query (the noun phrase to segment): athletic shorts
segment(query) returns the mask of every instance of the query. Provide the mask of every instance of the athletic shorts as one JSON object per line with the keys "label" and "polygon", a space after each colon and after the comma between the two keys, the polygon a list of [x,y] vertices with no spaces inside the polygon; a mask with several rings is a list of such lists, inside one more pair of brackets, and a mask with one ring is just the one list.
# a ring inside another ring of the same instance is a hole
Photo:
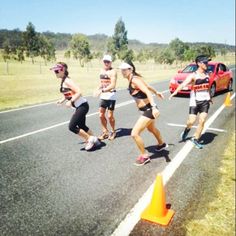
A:
{"label": "athletic shorts", "polygon": [[141,111],[142,115],[143,116],[144,116],[150,119],[155,119],[153,115],[152,114],[152,108],[150,103],[145,106],[138,109]]}
{"label": "athletic shorts", "polygon": [[199,113],[208,113],[208,111],[210,106],[210,102],[207,100],[203,101],[196,101],[196,106],[190,106],[189,110],[189,114],[192,114],[197,115]]}
{"label": "athletic shorts", "polygon": [[116,108],[115,107],[116,100],[107,100],[101,99],[100,102],[99,107],[103,107],[101,108],[107,109],[112,111]]}

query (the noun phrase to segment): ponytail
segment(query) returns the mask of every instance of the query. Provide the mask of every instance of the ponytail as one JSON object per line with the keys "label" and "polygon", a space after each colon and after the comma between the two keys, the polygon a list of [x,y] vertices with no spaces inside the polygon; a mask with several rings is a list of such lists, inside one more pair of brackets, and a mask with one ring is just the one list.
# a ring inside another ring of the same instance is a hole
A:
{"label": "ponytail", "polygon": [[125,62],[130,65],[131,67],[132,65],[133,71],[132,72],[134,76],[137,76],[142,77],[142,75],[136,72],[136,69],[133,63],[131,63],[133,62],[129,60]]}

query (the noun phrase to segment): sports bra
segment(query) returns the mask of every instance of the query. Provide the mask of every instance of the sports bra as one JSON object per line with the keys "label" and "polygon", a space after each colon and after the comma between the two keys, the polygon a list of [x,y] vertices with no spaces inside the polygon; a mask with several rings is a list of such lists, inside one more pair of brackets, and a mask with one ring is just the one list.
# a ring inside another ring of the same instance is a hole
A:
{"label": "sports bra", "polygon": [[[133,88],[132,85],[132,81],[134,77],[135,76],[133,76],[130,81],[128,89],[131,96],[138,99],[143,99],[147,98],[147,95],[138,88]],[[139,91],[138,92],[134,94],[135,91]]]}

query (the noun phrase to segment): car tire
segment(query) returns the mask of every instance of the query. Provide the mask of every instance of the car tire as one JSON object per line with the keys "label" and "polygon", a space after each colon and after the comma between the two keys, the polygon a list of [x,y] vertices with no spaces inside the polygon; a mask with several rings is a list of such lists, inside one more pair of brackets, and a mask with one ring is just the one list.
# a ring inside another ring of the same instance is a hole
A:
{"label": "car tire", "polygon": [[216,85],[217,84],[213,83],[210,89],[210,96],[213,97],[215,96],[216,90]]}
{"label": "car tire", "polygon": [[232,79],[230,79],[227,89],[228,91],[232,91],[233,89],[233,83]]}

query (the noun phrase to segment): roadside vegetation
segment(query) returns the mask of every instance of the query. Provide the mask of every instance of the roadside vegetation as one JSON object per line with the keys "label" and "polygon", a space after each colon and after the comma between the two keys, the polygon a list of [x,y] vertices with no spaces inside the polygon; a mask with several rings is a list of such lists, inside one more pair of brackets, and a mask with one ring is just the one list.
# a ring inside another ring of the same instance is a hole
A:
{"label": "roadside vegetation", "polygon": [[[212,189],[214,185],[214,179],[209,180],[207,189],[202,194],[199,205],[203,207],[197,208],[194,214],[196,216],[204,215],[204,217],[197,217],[187,222],[185,226],[187,234],[185,235],[194,236],[202,235],[213,236],[219,235],[224,236],[231,236],[235,235],[235,134],[234,132],[229,141],[229,144],[222,155],[222,164],[219,171],[220,178],[220,182],[217,186],[217,189],[213,192],[216,193],[214,197],[212,195]],[[207,201],[209,197],[214,199],[209,202]],[[204,202],[208,202],[206,206]]]}
{"label": "roadside vegetation", "polygon": [[[207,43],[186,43],[177,38],[172,40],[169,44],[161,44],[155,43],[145,44],[135,40],[128,40],[128,32],[122,19],[119,19],[114,28],[114,34],[110,37],[102,35],[87,36],[79,33],[74,35],[68,34],[47,32],[41,33],[37,32],[35,27],[30,21],[23,32],[17,29],[13,30],[0,30],[0,86],[1,90],[0,101],[0,110],[3,110],[38,103],[52,101],[58,98],[58,89],[59,83],[53,74],[49,69],[56,61],[63,61],[67,63],[69,67],[70,76],[80,85],[84,95],[91,95],[98,83],[98,76],[101,66],[101,59],[104,53],[108,53],[112,55],[114,61],[113,65],[116,69],[122,60],[133,60],[139,72],[143,75],[145,80],[149,83],[170,79],[177,71],[194,59],[197,54],[205,54],[213,59],[222,61],[227,65],[234,64],[235,58],[235,46],[221,44]],[[128,86],[119,73],[118,84],[118,88],[123,88]]]}

